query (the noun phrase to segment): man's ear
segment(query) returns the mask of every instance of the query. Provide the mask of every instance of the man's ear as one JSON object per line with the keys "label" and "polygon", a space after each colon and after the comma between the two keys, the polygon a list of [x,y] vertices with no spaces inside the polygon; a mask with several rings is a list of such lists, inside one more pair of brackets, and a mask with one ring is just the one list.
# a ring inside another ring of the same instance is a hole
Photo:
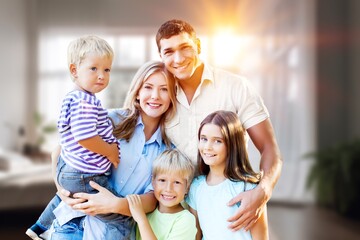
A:
{"label": "man's ear", "polygon": [[199,38],[196,38],[195,44],[196,42],[198,54],[202,53],[201,52],[201,43]]}
{"label": "man's ear", "polygon": [[72,78],[77,78],[77,68],[75,64],[70,64],[69,66],[70,74],[74,77]]}

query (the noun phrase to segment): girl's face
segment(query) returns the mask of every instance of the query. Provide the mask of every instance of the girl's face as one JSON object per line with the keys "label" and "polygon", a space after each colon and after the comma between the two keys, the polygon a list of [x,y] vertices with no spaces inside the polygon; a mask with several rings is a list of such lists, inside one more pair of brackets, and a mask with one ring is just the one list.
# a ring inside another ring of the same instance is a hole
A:
{"label": "girl's face", "polygon": [[226,159],[227,155],[227,150],[225,142],[219,126],[210,123],[203,125],[200,133],[200,137],[198,145],[198,148],[204,163],[210,166],[210,168],[214,167],[219,168],[217,167],[225,168]]}
{"label": "girl's face", "polygon": [[80,90],[86,91],[94,94],[100,92],[108,86],[110,78],[110,72],[112,63],[112,59],[106,56],[102,57],[95,55],[89,55],[77,66],[74,64],[70,64],[70,71],[74,79],[75,83]]}
{"label": "girl's face", "polygon": [[150,118],[154,120],[160,120],[162,114],[166,112],[170,105],[170,97],[168,91],[168,87],[166,79],[162,72],[155,72],[143,83],[141,87],[137,96],[137,100],[139,100],[141,109],[141,114],[143,121]]}
{"label": "girl's face", "polygon": [[163,213],[174,213],[178,212],[183,209],[180,204],[184,198],[187,190],[187,182],[185,178],[175,171],[170,173],[164,173],[156,175],[152,182],[154,189],[154,194],[159,203],[159,211]]}

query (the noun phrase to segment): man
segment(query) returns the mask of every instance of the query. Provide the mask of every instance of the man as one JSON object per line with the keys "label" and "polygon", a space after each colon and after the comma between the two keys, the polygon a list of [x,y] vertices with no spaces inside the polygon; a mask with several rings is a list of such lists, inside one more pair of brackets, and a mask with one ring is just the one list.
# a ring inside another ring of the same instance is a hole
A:
{"label": "man", "polygon": [[268,112],[261,98],[245,78],[217,69],[213,69],[198,58],[201,50],[200,43],[192,26],[183,20],[170,20],[161,25],[156,36],[156,40],[160,56],[168,71],[172,73],[177,81],[177,112],[173,119],[167,124],[166,132],[175,145],[191,159],[196,163],[197,149],[197,131],[200,123],[206,115],[217,110],[228,110],[236,112],[248,134],[261,155],[260,169],[264,175],[258,186],[253,190],[242,193],[230,200],[229,206],[241,201],[241,205],[235,215],[228,219],[230,228],[237,230],[243,227],[248,231],[262,214],[265,205],[271,197],[272,191],[280,175],[282,162],[279,150]]}

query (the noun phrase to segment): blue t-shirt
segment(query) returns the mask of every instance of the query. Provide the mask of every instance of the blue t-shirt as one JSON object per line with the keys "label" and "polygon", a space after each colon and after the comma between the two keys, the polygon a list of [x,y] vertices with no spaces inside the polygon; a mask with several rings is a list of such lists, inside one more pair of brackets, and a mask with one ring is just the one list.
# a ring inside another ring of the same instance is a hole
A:
{"label": "blue t-shirt", "polygon": [[238,230],[240,231],[232,232],[228,227],[229,223],[227,219],[234,215],[240,204],[236,204],[232,206],[227,206],[227,204],[231,199],[240,193],[255,188],[256,184],[249,183],[242,181],[237,181],[237,182],[227,179],[216,185],[211,186],[206,183],[206,176],[202,175],[194,179],[190,187],[189,193],[186,199],[186,201],[191,208],[197,211],[197,213],[204,240],[211,240],[209,239],[217,240],[221,239],[224,240],[243,239],[245,240],[252,239],[250,231]]}

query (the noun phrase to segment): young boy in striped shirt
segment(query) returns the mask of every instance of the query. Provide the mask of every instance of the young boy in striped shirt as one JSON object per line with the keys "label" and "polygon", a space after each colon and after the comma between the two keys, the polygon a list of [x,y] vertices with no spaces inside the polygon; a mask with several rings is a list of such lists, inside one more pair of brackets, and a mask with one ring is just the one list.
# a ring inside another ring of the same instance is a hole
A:
{"label": "young boy in striped shirt", "polygon": [[[62,104],[60,116],[58,122],[58,128],[60,136],[61,153],[57,165],[57,182],[65,189],[73,193],[80,192],[95,193],[95,190],[90,187],[89,181],[94,181],[103,186],[109,188],[108,183],[108,178],[111,172],[110,166],[118,167],[120,154],[118,141],[112,134],[113,130],[112,123],[108,117],[107,112],[102,106],[100,100],[96,98],[95,94],[103,90],[108,86],[113,57],[114,53],[110,45],[104,40],[95,36],[86,36],[77,39],[70,43],[68,50],[68,61],[70,73],[75,86],[73,90],[66,95]],[[60,202],[62,200],[56,195],[50,202],[35,224],[25,232],[27,235],[34,239],[41,239],[39,236],[50,227],[55,218],[53,211]],[[109,219],[109,216],[99,216],[104,218]]]}

